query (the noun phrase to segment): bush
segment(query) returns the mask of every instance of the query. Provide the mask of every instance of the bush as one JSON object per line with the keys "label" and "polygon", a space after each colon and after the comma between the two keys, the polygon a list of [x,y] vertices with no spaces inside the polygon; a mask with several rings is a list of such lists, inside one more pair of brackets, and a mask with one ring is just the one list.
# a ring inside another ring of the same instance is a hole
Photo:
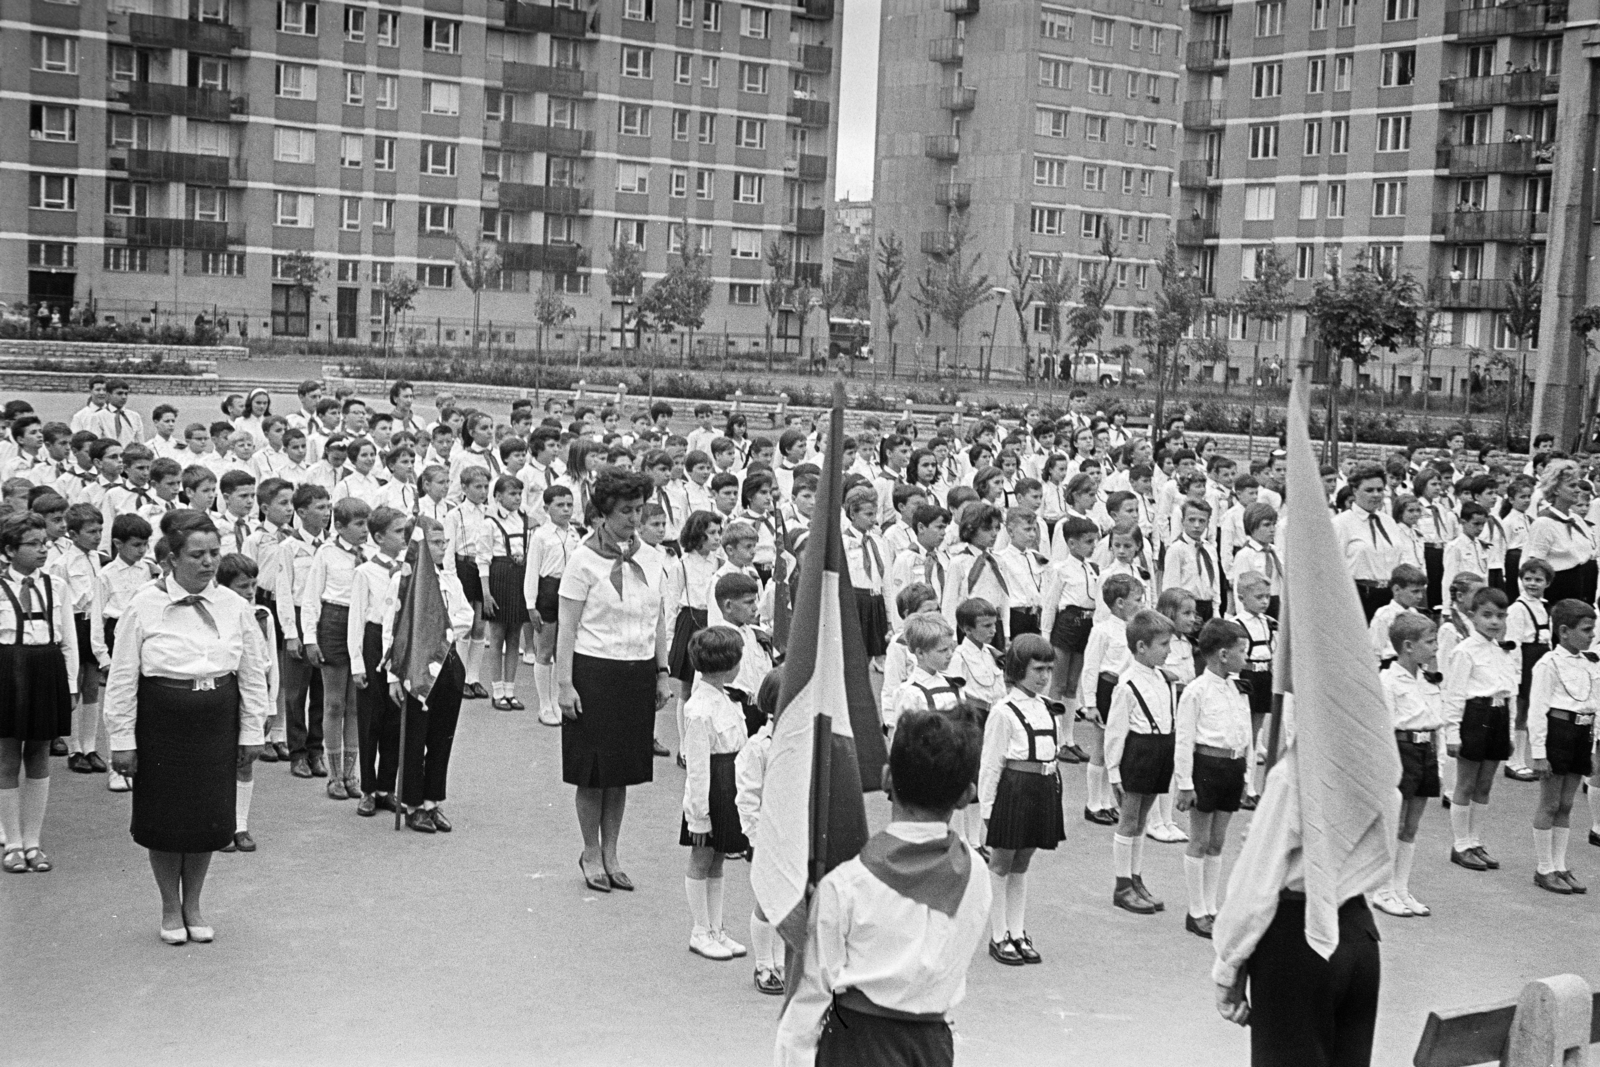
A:
{"label": "bush", "polygon": [[82,325],[67,325],[39,328],[15,322],[0,323],[0,339],[122,344],[143,344],[173,346],[212,346],[221,343],[221,335],[214,326],[192,327],[166,323],[153,328],[136,323],[97,323]]}

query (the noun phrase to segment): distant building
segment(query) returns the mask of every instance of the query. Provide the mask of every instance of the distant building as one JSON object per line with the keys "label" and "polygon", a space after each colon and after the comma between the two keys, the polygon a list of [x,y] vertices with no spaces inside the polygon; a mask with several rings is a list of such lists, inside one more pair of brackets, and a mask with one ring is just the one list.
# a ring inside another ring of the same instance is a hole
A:
{"label": "distant building", "polygon": [[833,222],[833,253],[836,258],[853,258],[862,254],[871,255],[873,246],[873,206],[871,201],[841,199],[835,202]]}

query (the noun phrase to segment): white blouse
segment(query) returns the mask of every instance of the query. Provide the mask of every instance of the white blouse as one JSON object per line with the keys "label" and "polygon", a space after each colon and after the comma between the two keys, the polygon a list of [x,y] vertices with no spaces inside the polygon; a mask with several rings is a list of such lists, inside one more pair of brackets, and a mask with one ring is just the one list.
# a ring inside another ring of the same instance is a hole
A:
{"label": "white blouse", "polygon": [[687,768],[683,801],[683,812],[690,833],[709,833],[712,829],[710,805],[710,760],[712,755],[738,753],[743,747],[748,733],[742,710],[722,689],[697,676],[690,696],[684,705],[684,737],[682,747]]}
{"label": "white blouse", "polygon": [[623,593],[620,597],[611,579],[614,564],[585,543],[573,552],[561,581],[560,598],[582,602],[584,608],[575,638],[574,652],[586,656],[628,662],[654,659],[663,606],[664,558],[652,553],[637,553],[633,562],[638,566],[622,565]]}
{"label": "white blouse", "polygon": [[[23,626],[22,645],[46,645],[50,643],[52,629],[55,642],[62,652],[71,693],[77,695],[79,652],[76,643],[76,629],[69,592],[60,581],[39,570],[32,574],[32,593],[28,613],[44,613],[49,602],[54,620],[31,619]],[[16,643],[18,620],[10,597],[15,596],[20,605],[23,575],[8,566],[0,579],[12,596],[0,594],[0,644]],[[7,679],[5,684],[14,684],[13,680]]]}

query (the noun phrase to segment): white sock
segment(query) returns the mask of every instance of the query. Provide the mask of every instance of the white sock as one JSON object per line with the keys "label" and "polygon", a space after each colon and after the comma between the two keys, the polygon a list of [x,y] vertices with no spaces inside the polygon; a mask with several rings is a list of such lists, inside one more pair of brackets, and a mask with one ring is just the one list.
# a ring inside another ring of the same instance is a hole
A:
{"label": "white sock", "polygon": [[27,777],[24,773],[20,783],[20,807],[21,841],[25,848],[38,848],[48,800],[50,777],[38,778]]}
{"label": "white sock", "polygon": [[553,679],[553,664],[536,664],[534,668],[534,676],[536,691],[536,705],[542,713],[548,713],[554,710],[556,706]]}
{"label": "white sock", "polygon": [[1471,843],[1473,847],[1481,847],[1482,843],[1479,831],[1487,822],[1487,812],[1488,804],[1473,801],[1470,807],[1471,812],[1470,827]]}
{"label": "white sock", "polygon": [[1199,919],[1209,914],[1206,908],[1205,895],[1205,857],[1190,856],[1186,854],[1183,859],[1184,872],[1190,915]]}
{"label": "white sock", "polygon": [[482,641],[468,639],[465,643],[466,647],[464,659],[466,684],[479,684],[479,669],[483,647]]}
{"label": "white sock", "polygon": [[990,918],[991,940],[997,943],[1007,938],[1007,896],[1008,876],[995,873],[991,868],[989,875],[992,893],[992,901]]}
{"label": "white sock", "polygon": [[1204,857],[1204,891],[1207,914],[1216,915],[1219,910],[1219,897],[1222,863],[1222,856],[1209,856]]}
{"label": "white sock", "polygon": [[75,714],[77,726],[74,737],[73,750],[86,754],[96,752],[97,736],[101,712],[100,701],[92,703],[81,703]]}
{"label": "white sock", "polygon": [[1022,936],[1025,932],[1025,918],[1027,899],[1026,873],[1012,873],[1007,879],[1005,897],[1005,906],[1007,929],[1016,936]]}
{"label": "white sock", "polygon": [[1132,839],[1131,873],[1135,875],[1142,875],[1142,860],[1146,835],[1142,832]]}
{"label": "white sock", "polygon": [[1591,829],[1595,832],[1600,832],[1600,775],[1588,779],[1587,803],[1591,814]]}
{"label": "white sock", "polygon": [[1456,777],[1458,768],[1456,760],[1445,755],[1445,746],[1441,745],[1440,750],[1439,769],[1441,781],[1441,796],[1451,798],[1453,808]]}
{"label": "white sock", "polygon": [[236,782],[236,833],[247,831],[254,784],[253,780],[245,782]]}
{"label": "white sock", "polygon": [[1058,735],[1062,747],[1075,745],[1075,724],[1077,720],[1077,704],[1075,700],[1067,702],[1066,711],[1058,720],[1059,724]]}
{"label": "white sock", "polygon": [[752,911],[749,923],[750,928],[751,950],[754,955],[756,967],[771,970],[775,968],[774,957],[774,929],[772,925],[761,918],[757,912]]}
{"label": "white sock", "polygon": [[977,803],[971,803],[965,809],[966,841],[975,848],[984,844],[983,837],[983,821],[981,815],[981,809]]}
{"label": "white sock", "polygon": [[1548,874],[1557,869],[1553,854],[1553,830],[1540,830],[1535,828],[1533,832],[1536,861],[1536,871],[1541,874]]}
{"label": "white sock", "polygon": [[20,788],[0,789],[0,841],[12,846],[19,846],[22,841],[20,806]]}
{"label": "white sock", "polygon": [[1408,892],[1409,880],[1413,865],[1416,847],[1414,842],[1399,841],[1397,846],[1395,863],[1390,885],[1391,890],[1403,894]]}
{"label": "white sock", "polygon": [[1102,810],[1104,806],[1102,802],[1106,772],[1104,767],[1091,763],[1087,765],[1086,776],[1087,789],[1086,804],[1093,811]]}
{"label": "white sock", "polygon": [[710,928],[707,880],[685,877],[686,894],[693,923],[693,933],[698,934],[708,933]]}
{"label": "white sock", "polygon": [[1571,831],[1569,827],[1563,827],[1557,826],[1550,831],[1552,848],[1552,860],[1554,864],[1554,869],[1562,871],[1568,870],[1567,859],[1567,849]]}
{"label": "white sock", "polygon": [[707,896],[709,928],[713,932],[721,932],[724,928],[724,889],[725,879],[721,877],[705,879]]}
{"label": "white sock", "polygon": [[1471,804],[1456,802],[1449,810],[1451,827],[1454,840],[1454,847],[1456,851],[1463,852],[1471,847]]}
{"label": "white sock", "polygon": [[1124,836],[1119,833],[1113,833],[1113,861],[1115,878],[1122,879],[1130,878],[1132,874],[1132,859],[1134,844],[1133,839]]}
{"label": "white sock", "polygon": [[1152,822],[1156,825],[1165,827],[1175,825],[1172,817],[1173,805],[1171,793],[1158,794],[1155,802]]}

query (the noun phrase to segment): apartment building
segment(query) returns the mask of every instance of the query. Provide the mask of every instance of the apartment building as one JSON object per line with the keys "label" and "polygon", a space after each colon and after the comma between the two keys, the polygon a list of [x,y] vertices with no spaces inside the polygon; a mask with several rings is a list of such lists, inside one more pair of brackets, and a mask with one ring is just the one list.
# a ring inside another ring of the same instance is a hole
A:
{"label": "apartment building", "polygon": [[[1486,353],[1518,347],[1505,321],[1509,284],[1520,264],[1544,272],[1555,171],[1563,158],[1557,130],[1567,3],[1495,3],[1490,0],[1195,0],[1190,5],[1178,242],[1216,297],[1227,300],[1255,277],[1259,255],[1273,247],[1294,267],[1293,299],[1302,306],[1331,265],[1351,265],[1359,256],[1412,274],[1440,309],[1428,388],[1460,392]],[[1423,388],[1424,369],[1413,351],[1371,365],[1363,377],[1382,388]],[[1268,331],[1263,353],[1292,362],[1304,348],[1305,314],[1297,310],[1278,332]],[[1234,341],[1237,356],[1250,352],[1256,336],[1236,315],[1210,324]]]}
{"label": "apartment building", "polygon": [[[467,341],[475,302],[457,263],[460,245],[494,244],[502,266],[482,292],[482,318],[506,329],[534,324],[531,295],[550,280],[576,311],[575,325],[606,331],[621,321],[603,276],[614,242],[640,247],[647,279],[660,276],[688,240],[707,254],[715,286],[705,329],[758,335],[767,323],[760,295],[764,248],[776,240],[788,247],[797,272],[816,281],[823,268],[836,145],[840,19],[831,0],[568,0],[551,4],[488,0],[356,3],[288,0],[21,0],[0,33],[0,116],[31,136],[0,142],[0,299],[220,313],[250,332],[369,340],[382,328],[385,285],[402,271],[421,283],[413,316]],[[309,251],[326,269],[314,297],[286,277],[286,255]]]}
{"label": "apartment building", "polygon": [[[897,235],[907,248],[909,278],[948,259],[952,231],[965,230],[965,257],[976,254],[997,289],[1009,288],[1008,255],[1020,248],[1034,274],[1063,258],[1073,278],[1099,268],[1102,243],[1108,237],[1115,251],[1105,348],[1137,344],[1135,318],[1158,287],[1156,266],[1167,244],[1175,200],[1184,14],[1179,0],[883,0],[880,46],[874,224],[876,236]],[[964,334],[969,351],[979,331],[996,330],[996,367],[1021,365],[1025,348],[1035,359],[1048,339],[1051,308],[1035,303],[1025,310],[1023,338],[1007,292],[995,292],[1005,310],[985,308]],[[949,328],[936,324],[929,343],[948,346],[955,338]],[[913,320],[908,300],[900,318]]]}

